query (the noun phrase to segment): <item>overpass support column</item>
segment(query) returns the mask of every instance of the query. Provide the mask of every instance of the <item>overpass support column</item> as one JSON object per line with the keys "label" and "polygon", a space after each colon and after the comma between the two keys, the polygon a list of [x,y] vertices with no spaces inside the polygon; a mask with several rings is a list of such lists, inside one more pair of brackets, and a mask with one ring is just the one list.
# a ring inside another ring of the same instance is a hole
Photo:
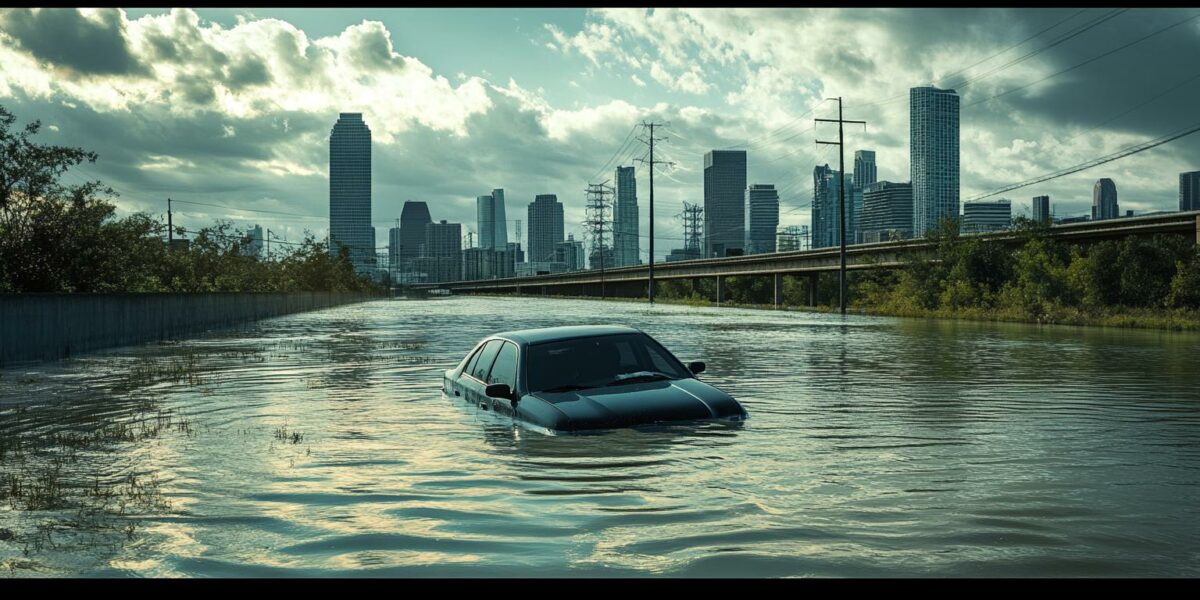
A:
{"label": "overpass support column", "polygon": [[716,297],[716,301],[719,306],[724,300],[725,294],[725,276],[717,276]]}
{"label": "overpass support column", "polygon": [[807,301],[808,306],[813,307],[817,305],[817,290],[819,279],[819,273],[814,272],[808,275],[808,280]]}
{"label": "overpass support column", "polygon": [[777,273],[773,275],[774,289],[774,305],[777,310],[783,303],[783,273]]}
{"label": "overpass support column", "polygon": [[1196,233],[1195,240],[1198,245],[1200,245],[1200,216],[1196,216]]}

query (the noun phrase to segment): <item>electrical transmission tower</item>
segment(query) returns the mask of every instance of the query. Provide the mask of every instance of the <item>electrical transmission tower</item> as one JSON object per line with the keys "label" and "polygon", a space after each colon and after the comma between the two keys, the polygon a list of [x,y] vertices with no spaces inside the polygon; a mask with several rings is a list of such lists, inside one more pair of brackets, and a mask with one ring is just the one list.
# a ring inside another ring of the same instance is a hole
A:
{"label": "electrical transmission tower", "polygon": [[583,223],[591,246],[592,268],[596,269],[595,260],[599,258],[599,269],[601,273],[601,287],[602,299],[605,295],[604,272],[606,260],[606,256],[609,252],[606,235],[611,231],[611,220],[610,213],[612,206],[611,198],[615,190],[605,182],[597,184],[588,184],[587,191],[587,202],[585,206],[586,217]]}
{"label": "electrical transmission tower", "polygon": [[668,126],[668,124],[642,121],[641,127],[649,132],[646,136],[638,136],[638,140],[648,145],[648,159],[637,159],[637,161],[649,165],[649,252],[648,275],[648,302],[653,305],[655,296],[654,267],[655,252],[654,247],[654,177],[655,165],[662,164],[673,166],[674,162],[664,161],[655,161],[654,156],[654,143],[660,141],[667,141],[668,137],[654,137],[654,128]]}
{"label": "electrical transmission tower", "polygon": [[703,205],[689,203],[685,201],[683,212],[681,215],[684,227],[684,249],[688,256],[698,258],[702,256],[701,246],[703,221],[702,217],[703,209]]}

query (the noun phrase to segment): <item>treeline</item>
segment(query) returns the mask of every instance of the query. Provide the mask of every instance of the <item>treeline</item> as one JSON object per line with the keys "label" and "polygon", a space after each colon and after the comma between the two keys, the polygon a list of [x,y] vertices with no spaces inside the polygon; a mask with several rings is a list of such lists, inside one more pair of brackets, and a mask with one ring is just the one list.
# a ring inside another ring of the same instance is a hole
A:
{"label": "treeline", "polygon": [[[936,245],[929,255],[912,258],[905,268],[850,271],[847,282],[849,306],[861,311],[898,316],[962,317],[1049,323],[1135,325],[1195,328],[1200,322],[1200,257],[1195,241],[1180,235],[1136,236],[1087,244],[1064,243],[1049,237],[1047,227],[1019,217],[1015,226],[1017,244],[960,235],[954,222],[946,223],[928,237]],[[726,280],[726,299],[734,304],[770,304],[774,298],[771,277],[731,277]],[[703,280],[700,295],[694,295],[688,282],[664,282],[661,295],[701,302],[714,297],[713,280]],[[807,278],[784,277],[784,304],[803,306],[807,300]],[[817,292],[817,303],[831,308],[838,304],[837,274],[821,275]]]}
{"label": "treeline", "polygon": [[[287,245],[267,262],[249,254],[250,237],[225,221],[195,232],[187,248],[168,248],[166,226],[143,212],[118,219],[113,201],[118,194],[98,181],[65,186],[60,179],[71,167],[96,160],[96,154],[75,148],[37,144],[30,139],[41,129],[37,120],[18,131],[11,130],[16,117],[0,106],[0,293],[343,291],[365,291],[375,289],[370,279],[356,275],[346,250],[331,256],[325,243],[308,234],[303,242]],[[177,237],[185,231],[176,227]]]}

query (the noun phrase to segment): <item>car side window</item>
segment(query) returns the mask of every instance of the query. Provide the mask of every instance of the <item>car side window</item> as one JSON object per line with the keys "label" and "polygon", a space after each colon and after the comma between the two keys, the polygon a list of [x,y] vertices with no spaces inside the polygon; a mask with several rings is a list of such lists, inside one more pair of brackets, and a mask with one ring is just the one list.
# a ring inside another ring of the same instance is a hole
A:
{"label": "car side window", "polygon": [[495,358],[500,349],[503,344],[502,340],[491,340],[487,344],[480,353],[480,357],[476,364],[472,366],[471,376],[481,381],[485,380]]}
{"label": "car side window", "polygon": [[516,346],[509,343],[505,343],[499,352],[486,381],[489,384],[506,384],[512,389],[516,389],[516,375],[518,354]]}
{"label": "car side window", "polygon": [[463,369],[461,374],[471,375],[483,351],[485,345],[480,345],[469,359]]}

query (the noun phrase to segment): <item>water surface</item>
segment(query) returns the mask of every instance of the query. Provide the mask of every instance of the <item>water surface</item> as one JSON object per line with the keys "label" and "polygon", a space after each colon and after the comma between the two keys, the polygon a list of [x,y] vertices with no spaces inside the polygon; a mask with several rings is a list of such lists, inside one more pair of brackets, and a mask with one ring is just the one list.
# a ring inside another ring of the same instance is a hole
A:
{"label": "water surface", "polygon": [[[467,297],[421,301],[380,301],[263,321],[248,329],[169,344],[151,344],[0,371],[0,438],[7,441],[0,474],[27,484],[20,499],[0,500],[0,573],[8,575],[222,576],[313,575],[571,576],[578,575],[787,576],[1200,576],[1200,334],[954,322],[586,301]],[[509,329],[582,323],[618,323],[643,328],[683,360],[708,363],[700,378],[737,396],[752,416],[743,426],[691,425],[580,436],[546,436],[440,395],[440,376],[486,334]]]}

